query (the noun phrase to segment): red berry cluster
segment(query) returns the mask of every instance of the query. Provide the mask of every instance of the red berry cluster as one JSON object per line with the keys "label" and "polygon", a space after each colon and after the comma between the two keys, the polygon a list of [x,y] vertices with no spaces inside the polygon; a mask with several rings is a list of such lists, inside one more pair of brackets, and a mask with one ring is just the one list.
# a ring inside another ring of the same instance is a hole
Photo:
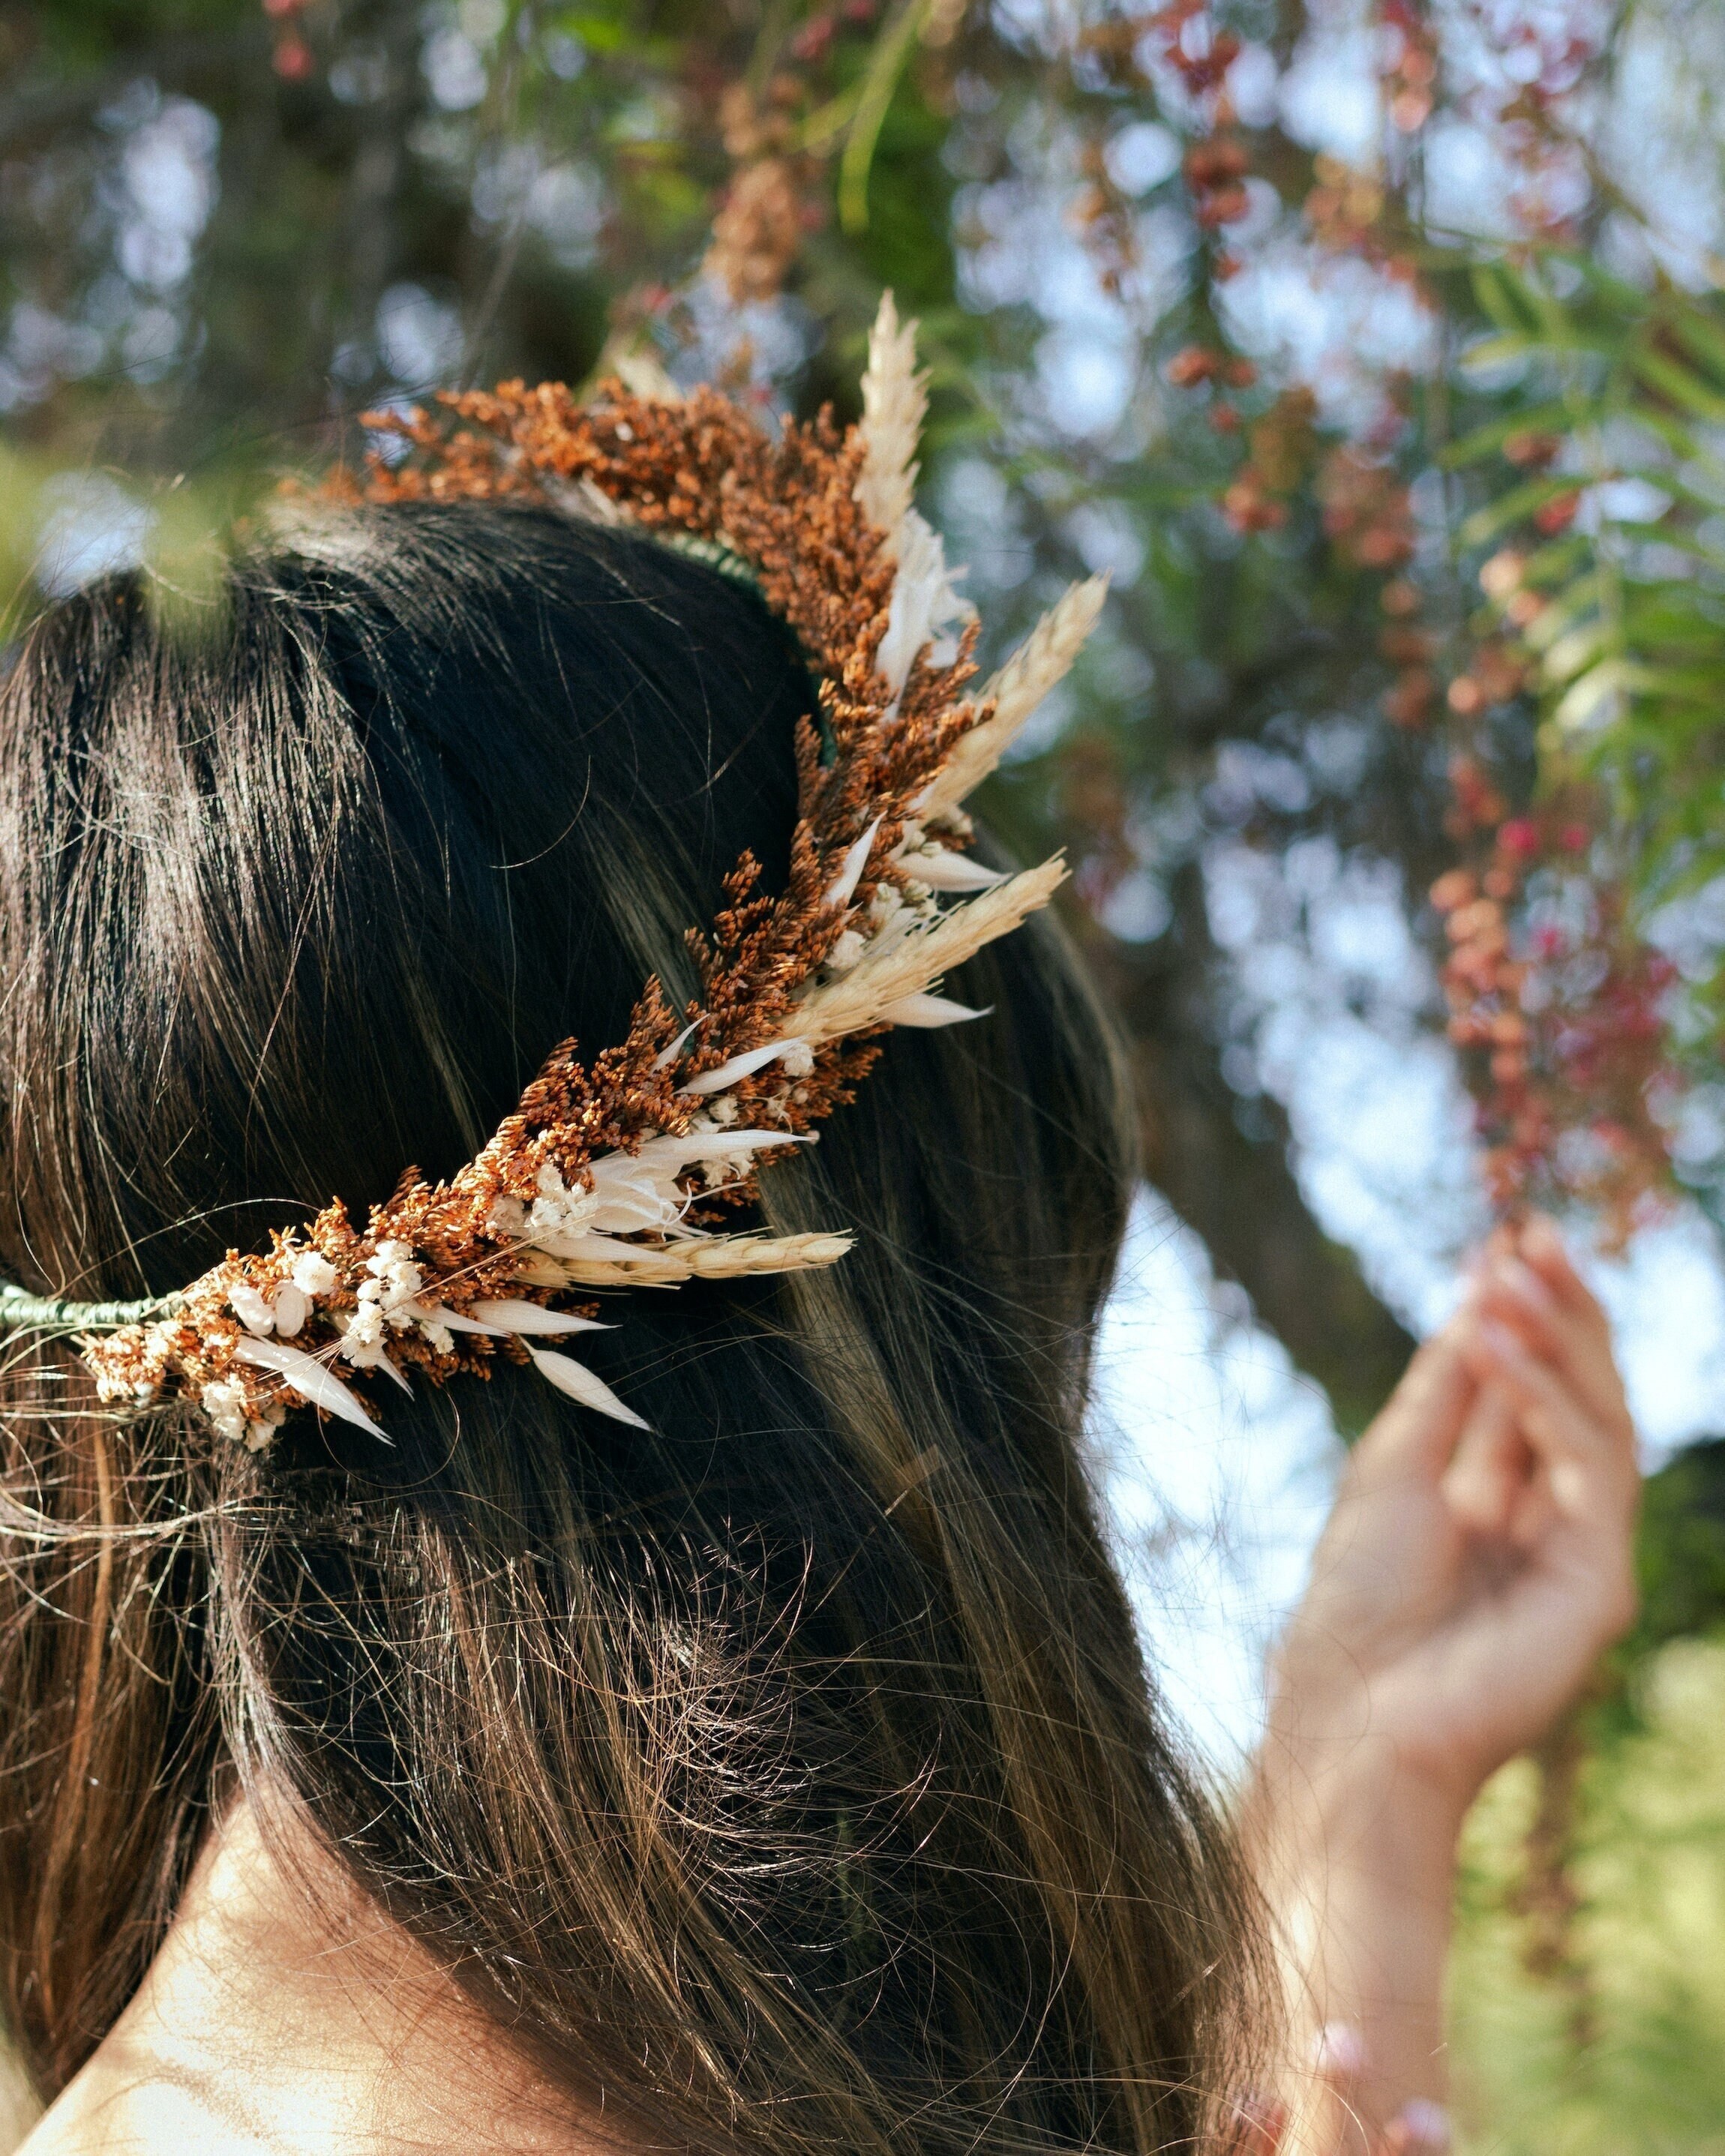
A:
{"label": "red berry cluster", "polygon": [[1324,529],[1339,556],[1356,567],[1382,572],[1393,571],[1408,562],[1414,551],[1414,534],[1408,489],[1393,465],[1372,454],[1368,445],[1349,443],[1335,449],[1325,459],[1319,472],[1317,486]]}
{"label": "red berry cluster", "polygon": [[1670,1187],[1667,1139],[1656,1109],[1670,1089],[1661,1004],[1676,976],[1671,963],[1633,934],[1620,887],[1589,872],[1594,803],[1572,792],[1513,818],[1474,758],[1457,758],[1451,828],[1476,829],[1486,844],[1478,867],[1459,867],[1438,878],[1430,894],[1450,947],[1440,973],[1450,1013],[1448,1033],[1461,1052],[1476,1096],[1488,1185],[1495,1206],[1511,1216],[1531,1204],[1578,1200],[1600,1210],[1608,1242],[1620,1247],[1636,1225],[1666,1202]]}

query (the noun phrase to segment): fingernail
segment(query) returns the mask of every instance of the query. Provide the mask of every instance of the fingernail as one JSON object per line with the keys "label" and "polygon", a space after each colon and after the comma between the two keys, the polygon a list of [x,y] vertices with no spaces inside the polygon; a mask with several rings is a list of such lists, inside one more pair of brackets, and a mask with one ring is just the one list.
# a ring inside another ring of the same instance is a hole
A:
{"label": "fingernail", "polygon": [[1366,2049],[1362,2033],[1354,2025],[1337,2021],[1327,2024],[1317,2034],[1313,2045],[1312,2062],[1315,2071],[1328,2078],[1339,2081],[1357,2079],[1366,2071]]}
{"label": "fingernail", "polygon": [[1429,2151],[1438,2156],[1449,2150],[1453,2138],[1448,2112],[1443,2106],[1429,2099],[1414,2098],[1403,2107],[1394,2124],[1401,2129],[1401,2144],[1408,2152]]}

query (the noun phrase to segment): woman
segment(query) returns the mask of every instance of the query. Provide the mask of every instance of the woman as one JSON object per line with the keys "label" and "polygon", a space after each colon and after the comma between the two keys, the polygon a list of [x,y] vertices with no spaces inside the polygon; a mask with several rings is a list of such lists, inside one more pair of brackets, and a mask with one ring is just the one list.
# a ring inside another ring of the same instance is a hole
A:
{"label": "woman", "polygon": [[[798,434],[771,451],[727,408],[470,399],[465,432],[412,428],[408,465],[237,558],[208,613],[164,611],[136,578],[61,602],[13,659],[0,719],[0,1055],[13,1106],[0,1161],[12,1322],[0,1705],[0,1933],[6,2023],[49,2107],[30,2156],[91,2150],[939,2149],[1223,2147],[1271,2087],[1298,2136],[1430,2135],[1445,1851],[1471,1788],[1561,1704],[1625,1610],[1628,1430],[1594,1310],[1548,1237],[1502,1252],[1363,1449],[1283,1672],[1247,1843],[1275,1920],[1148,1697],[1078,1445],[1093,1323],[1116,1260],[1134,1169],[1120,1060],[1067,946],[1034,907],[1054,876],[1004,877],[965,855],[962,796],[1074,643],[1081,595],[976,709],[939,548],[908,506],[919,388],[885,321],[857,438]],[[1331,2029],[1315,2079],[1301,2071],[1305,2024]]]}

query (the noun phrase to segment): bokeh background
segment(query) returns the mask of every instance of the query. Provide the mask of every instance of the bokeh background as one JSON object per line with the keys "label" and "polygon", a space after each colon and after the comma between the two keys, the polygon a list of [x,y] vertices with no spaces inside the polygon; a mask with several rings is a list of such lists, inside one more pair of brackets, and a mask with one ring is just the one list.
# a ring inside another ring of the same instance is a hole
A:
{"label": "bokeh background", "polygon": [[1095,1442],[1162,1681],[1223,1784],[1254,1740],[1262,1645],[1297,1591],[1339,1457],[1456,1294],[1467,1251],[1497,1218],[1532,1202],[1560,1210],[1612,1311],[1647,1450],[1643,1620],[1574,1718],[1491,1786],[1471,1827],[1455,1985],[1455,2081],[1466,2146],[1547,2156],[1725,2151],[1725,1075],[1721,1067],[1725,783],[1725,9],[1702,0],[0,0],[0,639],[47,596],[141,560],[164,607],[198,607],[223,544],[291,479],[367,453],[366,412],[509,376],[719,382],[776,413],[854,409],[865,332],[882,285],[921,319],[934,398],[922,490],[1002,655],[1070,576],[1108,571],[1105,625],[1075,679],[1043,709],[985,803],[995,828],[1028,852],[1064,844],[1076,867],[1066,907],[1117,1007],[1138,1070],[1149,1177],[1106,1330]]}

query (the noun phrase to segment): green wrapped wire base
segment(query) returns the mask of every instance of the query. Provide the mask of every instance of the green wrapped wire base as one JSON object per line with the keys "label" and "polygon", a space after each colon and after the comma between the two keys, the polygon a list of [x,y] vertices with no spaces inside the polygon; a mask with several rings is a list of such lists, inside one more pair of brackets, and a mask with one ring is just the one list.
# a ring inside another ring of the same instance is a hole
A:
{"label": "green wrapped wire base", "polygon": [[170,1315],[180,1299],[172,1296],[125,1301],[89,1302],[34,1296],[12,1283],[0,1283],[0,1333],[32,1329],[80,1332],[113,1330]]}

